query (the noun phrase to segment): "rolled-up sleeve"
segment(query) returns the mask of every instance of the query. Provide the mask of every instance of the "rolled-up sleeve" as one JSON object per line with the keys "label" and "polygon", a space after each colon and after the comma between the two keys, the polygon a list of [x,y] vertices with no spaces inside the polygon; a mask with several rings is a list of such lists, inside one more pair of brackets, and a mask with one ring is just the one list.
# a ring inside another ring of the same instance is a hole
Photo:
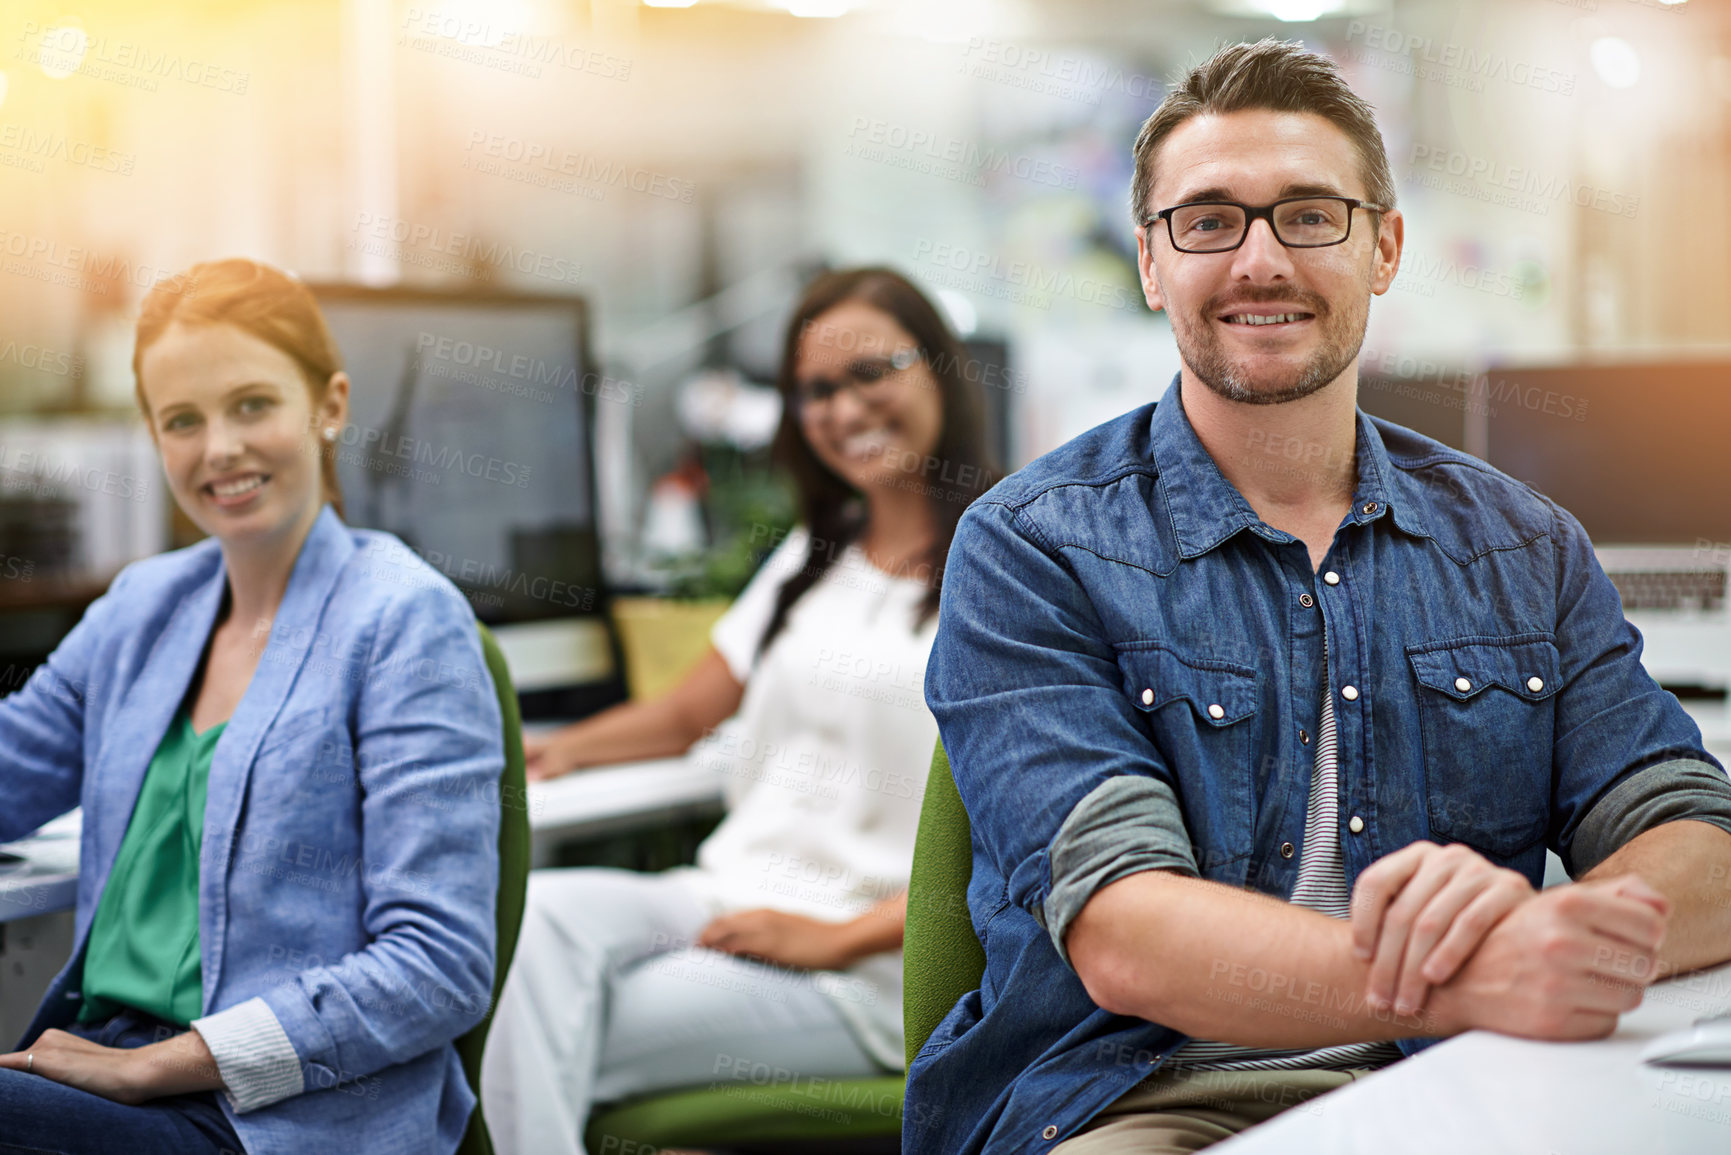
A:
{"label": "rolled-up sleeve", "polygon": [[1155,777],[1124,776],[1106,781],[1086,796],[1062,823],[1051,847],[1052,888],[1043,906],[1043,923],[1061,957],[1069,961],[1063,939],[1072,921],[1098,890],[1131,875],[1150,870],[1168,870],[1194,877],[1199,875],[1189,835],[1173,788]]}
{"label": "rolled-up sleeve", "polygon": [[1115,652],[1086,591],[1028,521],[1002,502],[978,501],[963,517],[949,555],[937,636],[925,686],[978,847],[1007,881],[1007,897],[1047,928],[1061,957],[1065,930],[1097,889],[1130,873],[1151,868],[1197,872],[1166,764],[1125,692]]}
{"label": "rolled-up sleeve", "polygon": [[1624,778],[1593,805],[1576,829],[1569,866],[1574,877],[1590,871],[1639,834],[1670,822],[1687,819],[1705,822],[1731,833],[1731,778],[1717,765],[1690,759],[1679,759],[1650,766]]}

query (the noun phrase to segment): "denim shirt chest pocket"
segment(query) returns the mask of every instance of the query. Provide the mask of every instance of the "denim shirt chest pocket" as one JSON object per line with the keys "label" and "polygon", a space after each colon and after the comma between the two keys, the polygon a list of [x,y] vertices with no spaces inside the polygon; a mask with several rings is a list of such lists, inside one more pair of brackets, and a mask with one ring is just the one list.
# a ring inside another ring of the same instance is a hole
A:
{"label": "denim shirt chest pocket", "polygon": [[1554,696],[1559,688],[1559,654],[1550,635],[1525,635],[1503,639],[1472,638],[1407,647],[1416,680],[1429,822],[1433,836],[1446,841],[1458,841],[1498,857],[1510,858],[1544,838],[1550,822]]}
{"label": "denim shirt chest pocket", "polygon": [[1205,879],[1241,883],[1253,848],[1255,763],[1259,747],[1257,675],[1253,669],[1217,659],[1178,651],[1159,643],[1129,643],[1117,646],[1123,689],[1133,707],[1143,715],[1151,739],[1167,768],[1177,792],[1199,871]]}

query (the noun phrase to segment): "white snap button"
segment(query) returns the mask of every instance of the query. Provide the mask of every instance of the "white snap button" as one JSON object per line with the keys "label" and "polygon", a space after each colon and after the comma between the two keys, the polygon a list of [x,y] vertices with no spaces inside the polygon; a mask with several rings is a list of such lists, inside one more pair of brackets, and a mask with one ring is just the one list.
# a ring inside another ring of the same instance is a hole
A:
{"label": "white snap button", "polygon": [[1054,1139],[1058,1135],[1058,1130],[1055,1125],[1047,1125],[1041,1132],[1043,1139],[1048,1140]]}
{"label": "white snap button", "polygon": [[1146,688],[1142,691],[1141,700],[1144,705],[1152,705],[1154,698],[1154,691],[1150,688]]}
{"label": "white snap button", "polygon": [[1342,687],[1341,694],[1343,698],[1349,701],[1353,701],[1357,700],[1359,693],[1355,686],[1349,684]]}
{"label": "white snap button", "polygon": [[1225,711],[1219,704],[1211,704],[1207,707],[1207,711],[1210,717],[1217,720],[1223,718]]}
{"label": "white snap button", "polygon": [[1457,677],[1454,683],[1455,688],[1459,691],[1463,693],[1470,691],[1472,687],[1470,680],[1464,677]]}
{"label": "white snap button", "polygon": [[1338,585],[1341,580],[1337,572],[1329,571],[1322,576],[1325,583],[1332,586]]}
{"label": "white snap button", "polygon": [[1362,832],[1365,826],[1364,822],[1360,816],[1355,815],[1350,818],[1348,825],[1350,832],[1357,834]]}
{"label": "white snap button", "polygon": [[1537,693],[1543,690],[1544,686],[1543,680],[1536,676],[1532,676],[1527,682],[1527,687],[1532,693]]}

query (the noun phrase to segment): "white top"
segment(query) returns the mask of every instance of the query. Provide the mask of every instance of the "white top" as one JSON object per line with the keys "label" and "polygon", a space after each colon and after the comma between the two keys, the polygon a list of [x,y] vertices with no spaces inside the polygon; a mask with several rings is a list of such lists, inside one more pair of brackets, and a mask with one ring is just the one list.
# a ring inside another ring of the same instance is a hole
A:
{"label": "white top", "polygon": [[[739,711],[691,751],[691,757],[721,775],[729,814],[698,849],[696,866],[681,872],[716,913],[767,907],[838,923],[906,890],[926,777],[939,731],[924,699],[924,670],[937,627],[935,615],[915,632],[914,625],[927,588],[922,581],[891,576],[875,568],[856,545],[841,550],[830,569],[795,603],[776,641],[759,657],[758,646],[781,584],[803,564],[810,536],[802,529],[790,534],[712,631],[712,642],[746,689]],[[832,998],[870,1055],[894,1069],[903,1065],[901,954],[899,950],[872,956],[841,974],[819,976],[819,989]]]}

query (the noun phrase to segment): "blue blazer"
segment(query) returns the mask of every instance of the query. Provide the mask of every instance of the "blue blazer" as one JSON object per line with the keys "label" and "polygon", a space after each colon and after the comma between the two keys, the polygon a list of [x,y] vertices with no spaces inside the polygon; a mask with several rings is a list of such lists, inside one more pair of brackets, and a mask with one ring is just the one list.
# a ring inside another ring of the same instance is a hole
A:
{"label": "blue blazer", "polygon": [[[492,991],[502,735],[500,713],[471,610],[454,586],[390,535],[349,529],[326,507],[303,544],[256,672],[213,752],[203,830],[199,909],[204,1015],[225,1026],[218,1063],[237,1046],[255,1067],[241,1098],[225,1097],[224,1109],[251,1155],[331,1150],[382,1155],[454,1151],[475,1101],[451,1042],[483,1018]],[[227,573],[215,541],[129,565],[25,686],[0,704],[0,841],[15,839],[81,803],[84,813],[74,955],[51,987],[24,1040],[74,1019],[88,932],[151,758],[186,696],[223,599]]]}

